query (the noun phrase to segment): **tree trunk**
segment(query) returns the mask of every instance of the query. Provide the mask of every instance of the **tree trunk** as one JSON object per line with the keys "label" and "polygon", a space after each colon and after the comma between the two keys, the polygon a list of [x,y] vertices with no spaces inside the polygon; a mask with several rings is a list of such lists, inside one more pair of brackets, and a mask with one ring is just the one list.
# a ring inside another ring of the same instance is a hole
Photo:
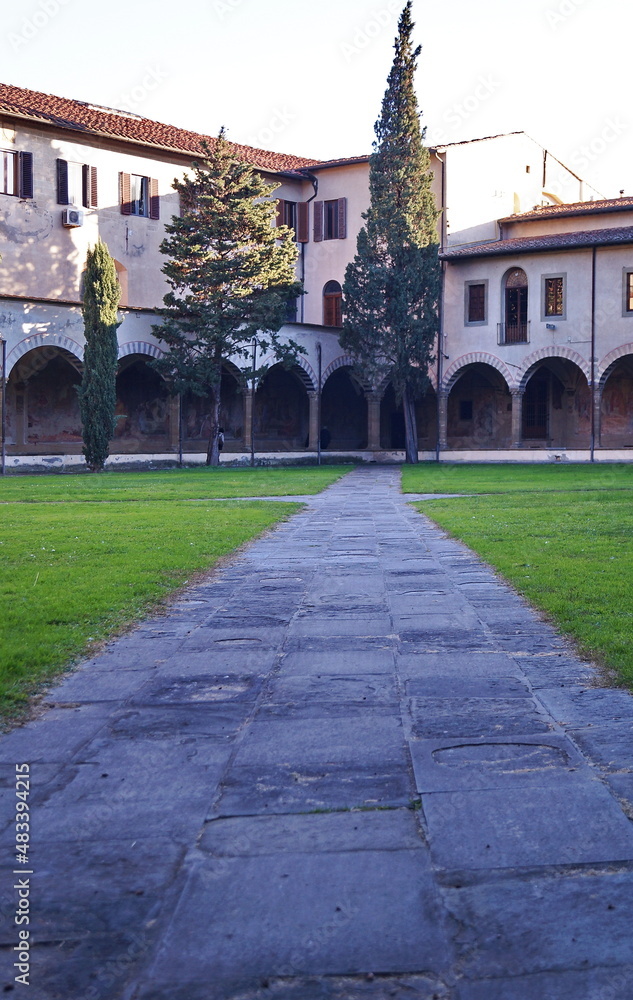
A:
{"label": "tree trunk", "polygon": [[219,386],[214,389],[212,397],[212,404],[210,414],[210,432],[207,451],[206,465],[217,466],[220,464],[220,456],[218,436],[219,427],[220,393]]}
{"label": "tree trunk", "polygon": [[402,398],[402,402],[404,414],[405,428],[405,460],[407,464],[414,464],[418,462],[418,446],[417,431],[415,409],[415,402],[411,395],[407,386],[404,387]]}

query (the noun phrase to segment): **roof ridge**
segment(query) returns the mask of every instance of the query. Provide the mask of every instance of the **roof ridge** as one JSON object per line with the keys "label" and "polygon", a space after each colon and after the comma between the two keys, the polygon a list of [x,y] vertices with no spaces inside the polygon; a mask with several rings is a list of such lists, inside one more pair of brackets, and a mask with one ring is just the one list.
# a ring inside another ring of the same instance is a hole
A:
{"label": "roof ridge", "polygon": [[[215,137],[153,120],[136,114],[86,101],[62,97],[12,85],[0,83],[0,112],[32,120],[42,121],[79,131],[103,135],[123,141],[132,142],[154,148],[198,155],[202,152],[201,142],[215,142]],[[274,152],[226,140],[242,157],[262,169],[279,172],[317,166],[322,162],[318,159]]]}

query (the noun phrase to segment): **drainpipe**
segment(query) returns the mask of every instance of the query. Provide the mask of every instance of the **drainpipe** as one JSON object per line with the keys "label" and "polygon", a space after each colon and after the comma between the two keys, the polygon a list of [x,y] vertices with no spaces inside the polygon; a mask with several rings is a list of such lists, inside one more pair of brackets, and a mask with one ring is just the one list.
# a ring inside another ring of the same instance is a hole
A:
{"label": "drainpipe", "polygon": [[[311,201],[317,197],[319,183],[318,179],[314,174],[307,170],[300,170],[299,173],[308,179],[312,183],[314,194],[307,200],[306,204],[309,205]],[[301,281],[303,287],[305,282],[305,250],[306,244],[304,241],[301,245]],[[300,316],[300,322],[304,324],[304,301],[305,293],[300,296],[301,303]],[[308,211],[308,224],[309,222],[309,209]]]}
{"label": "drainpipe", "polygon": [[1,455],[0,474],[5,475],[6,455],[6,391],[7,387],[6,368],[6,340],[0,335],[1,353],[1,379],[0,384],[2,393],[1,408]]}
{"label": "drainpipe", "polygon": [[[443,349],[444,345],[444,311],[443,307],[446,269],[445,262],[441,261],[441,270],[440,294],[438,308],[439,327],[438,333],[437,368],[436,417],[436,462],[440,463],[440,397],[442,378],[442,362],[444,355]],[[447,239],[446,194],[446,161],[441,159],[436,149],[435,154],[441,165],[441,203],[442,213],[440,230],[441,234],[440,250],[444,250]]]}
{"label": "drainpipe", "polygon": [[595,245],[592,249],[591,299],[591,390],[591,428],[590,451],[590,463],[595,461],[595,363],[596,335],[595,315],[596,307],[596,248]]}

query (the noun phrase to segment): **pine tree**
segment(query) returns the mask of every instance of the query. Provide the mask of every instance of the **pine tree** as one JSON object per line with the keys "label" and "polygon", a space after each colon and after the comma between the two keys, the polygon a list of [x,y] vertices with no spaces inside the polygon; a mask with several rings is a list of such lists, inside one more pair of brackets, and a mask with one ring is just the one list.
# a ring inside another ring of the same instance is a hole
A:
{"label": "pine tree", "polygon": [[302,348],[291,340],[282,342],[277,335],[287,316],[288,302],[302,292],[293,270],[298,250],[288,227],[273,227],[275,204],[270,197],[276,186],[267,184],[251,165],[236,158],[222,130],[212,146],[204,146],[205,160],[192,163],[192,174],[172,184],[180,194],[181,216],[173,216],[160,250],[169,258],[162,269],[171,288],[159,312],[164,324],[153,328],[156,335],[169,349],[154,365],[170,382],[173,392],[190,392],[211,399],[210,425],[207,464],[219,464],[218,435],[222,365],[229,359],[250,376],[253,342],[257,345],[259,357],[271,351],[276,360],[290,365]]}
{"label": "pine tree", "polygon": [[106,245],[100,239],[93,250],[88,250],[85,276],[82,308],[86,341],[82,382],[79,388],[79,398],[82,423],[83,453],[90,471],[102,471],[109,452],[109,443],[115,433],[116,375],[118,355],[117,330],[120,323],[117,317],[117,309],[120,297],[120,288],[114,263]]}
{"label": "pine tree", "polygon": [[404,409],[407,463],[416,462],[418,452],[414,402],[428,387],[428,371],[439,326],[440,266],[438,256],[437,213],[431,188],[430,155],[424,145],[413,78],[421,48],[412,48],[411,0],[400,15],[394,59],[375,132],[374,151],[370,159],[370,207],[363,217],[366,221],[358,237],[356,255],[347,268],[344,285],[342,346],[352,354],[362,375],[377,387],[389,379]]}

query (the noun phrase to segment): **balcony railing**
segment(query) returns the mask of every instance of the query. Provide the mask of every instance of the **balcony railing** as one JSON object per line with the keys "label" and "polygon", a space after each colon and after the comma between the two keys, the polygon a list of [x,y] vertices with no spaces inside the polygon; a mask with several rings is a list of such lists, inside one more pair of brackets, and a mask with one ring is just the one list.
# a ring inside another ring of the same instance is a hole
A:
{"label": "balcony railing", "polygon": [[506,323],[497,323],[498,337],[498,345],[508,344],[529,343],[530,321]]}

